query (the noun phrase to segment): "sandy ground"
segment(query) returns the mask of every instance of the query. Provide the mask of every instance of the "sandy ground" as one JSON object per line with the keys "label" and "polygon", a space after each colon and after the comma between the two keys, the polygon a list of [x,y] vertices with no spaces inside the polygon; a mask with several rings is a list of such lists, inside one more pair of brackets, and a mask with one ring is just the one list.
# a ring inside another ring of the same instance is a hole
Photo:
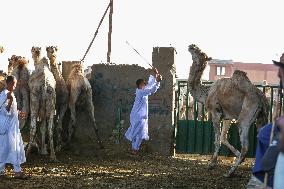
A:
{"label": "sandy ground", "polygon": [[8,177],[0,181],[0,189],[22,189],[33,188],[42,189],[73,188],[77,189],[98,188],[113,188],[117,189],[132,188],[177,188],[181,189],[190,188],[233,188],[231,189],[245,188],[250,176],[252,160],[247,160],[242,164],[231,178],[225,178],[221,176],[232,164],[233,158],[219,158],[220,166],[214,170],[208,170],[207,166],[210,156],[191,155],[185,154],[179,154],[174,157],[163,157],[153,154],[148,154],[144,152],[142,156],[136,157],[131,156],[127,150],[118,147],[116,150],[105,149],[100,151],[96,157],[84,157],[72,155],[67,152],[61,152],[58,156],[58,162],[50,162],[48,157],[36,156],[31,156],[29,162],[23,165],[24,170],[32,176],[29,180],[14,180],[10,165],[7,170]]}

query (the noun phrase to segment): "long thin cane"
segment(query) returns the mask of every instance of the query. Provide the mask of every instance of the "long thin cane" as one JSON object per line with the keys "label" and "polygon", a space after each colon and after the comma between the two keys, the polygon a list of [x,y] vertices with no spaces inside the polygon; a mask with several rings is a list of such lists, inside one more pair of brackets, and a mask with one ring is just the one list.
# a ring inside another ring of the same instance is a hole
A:
{"label": "long thin cane", "polygon": [[[281,113],[280,108],[280,100],[282,100],[282,84],[280,80],[280,83],[278,91],[276,108],[272,124],[271,132],[270,135],[270,139],[269,144],[271,144],[273,139],[274,135],[275,126],[276,118],[280,116],[280,111]],[[267,188],[268,182],[268,174],[266,171],[264,179],[264,188]]]}
{"label": "long thin cane", "polygon": [[152,68],[153,68],[153,67],[146,58],[143,57],[131,44],[127,41],[126,40],[126,44],[132,48],[145,62],[146,63]]}

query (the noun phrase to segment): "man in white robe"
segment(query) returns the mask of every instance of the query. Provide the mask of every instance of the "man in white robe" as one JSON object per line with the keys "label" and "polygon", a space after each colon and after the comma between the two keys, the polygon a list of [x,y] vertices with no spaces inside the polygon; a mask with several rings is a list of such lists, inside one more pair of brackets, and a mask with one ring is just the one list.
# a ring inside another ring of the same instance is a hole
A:
{"label": "man in white robe", "polygon": [[143,140],[149,140],[148,129],[148,96],[156,92],[160,86],[161,76],[158,72],[157,69],[153,68],[154,73],[155,77],[151,75],[150,75],[147,86],[144,80],[139,78],[136,82],[137,89],[136,90],[136,95],[134,104],[131,111],[130,118],[130,126],[125,134],[126,139],[127,139],[132,142],[132,154],[137,155],[138,152],[141,144]]}
{"label": "man in white robe", "polygon": [[[20,131],[19,126],[18,114],[17,105],[16,99],[13,92],[16,86],[16,80],[14,76],[8,76],[6,80],[7,88],[0,93],[0,177],[4,177],[6,163],[12,164],[14,169],[15,174],[15,178],[24,179],[28,177],[22,172],[20,165],[26,161],[25,153],[24,148],[23,142]],[[21,118],[25,118],[25,113],[19,112]]]}

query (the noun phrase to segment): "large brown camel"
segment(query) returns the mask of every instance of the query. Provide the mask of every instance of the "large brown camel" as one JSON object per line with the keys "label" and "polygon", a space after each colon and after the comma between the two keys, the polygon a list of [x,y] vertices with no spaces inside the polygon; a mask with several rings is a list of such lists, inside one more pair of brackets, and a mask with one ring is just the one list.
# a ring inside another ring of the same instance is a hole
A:
{"label": "large brown camel", "polygon": [[30,139],[27,150],[27,154],[29,154],[31,150],[32,145],[34,142],[36,134],[37,118],[41,123],[40,127],[42,136],[41,147],[41,154],[47,154],[46,140],[46,125],[48,125],[48,131],[50,150],[50,158],[55,161],[56,157],[54,148],[53,133],[53,122],[55,111],[56,97],[56,93],[55,89],[56,85],[56,82],[53,75],[50,70],[49,66],[48,59],[44,57],[43,58],[39,57],[40,52],[35,52],[34,49],[40,49],[32,47],[33,58],[41,61],[37,62],[34,72],[31,75],[29,80],[30,96],[31,125],[30,132]]}
{"label": "large brown camel", "polygon": [[[192,96],[198,101],[205,105],[207,111],[212,119],[215,133],[215,151],[210,162],[209,167],[212,168],[217,165],[217,161],[218,153],[220,149],[221,143],[225,145],[234,153],[237,158],[234,164],[228,172],[223,176],[230,176],[243,161],[248,150],[249,141],[248,136],[250,126],[256,121],[256,126],[259,128],[263,126],[268,122],[269,106],[267,99],[262,92],[254,85],[250,81],[246,75],[246,73],[236,69],[231,78],[223,78],[218,80],[211,86],[206,86],[202,85],[200,80],[203,72],[210,58],[195,45],[190,45],[188,49],[192,56],[193,63],[190,69],[188,84],[189,90]],[[230,127],[230,120],[236,119],[241,145],[241,152],[240,152],[228,142],[227,133]],[[223,127],[221,128],[220,124],[223,119],[224,123]]]}
{"label": "large brown camel", "polygon": [[[16,77],[17,81],[17,85],[15,89],[15,96],[17,100],[17,105],[18,109],[27,114],[29,114],[30,107],[29,96],[29,88],[28,84],[29,76],[29,71],[26,65],[30,62],[24,58],[26,57],[17,56],[13,55],[12,56],[8,61],[9,61],[8,68],[8,75],[12,75]],[[28,118],[23,118],[25,119],[20,119],[20,129],[21,129],[25,126],[27,119]]]}
{"label": "large brown camel", "polygon": [[57,140],[56,151],[60,151],[61,147],[62,139],[61,141],[62,129],[62,124],[64,116],[68,107],[68,100],[69,94],[68,92],[66,83],[58,67],[57,58],[57,47],[53,46],[48,46],[50,47],[46,47],[47,55],[50,61],[50,67],[56,82],[56,108],[57,134]]}
{"label": "large brown camel", "polygon": [[76,105],[80,106],[84,106],[84,107],[89,115],[93,124],[94,128],[100,147],[103,148],[103,145],[100,136],[98,132],[98,128],[95,120],[94,113],[94,108],[92,98],[92,89],[90,84],[88,80],[84,75],[83,71],[83,67],[81,63],[78,63],[74,64],[67,80],[67,87],[69,91],[69,106],[71,113],[71,120],[69,124],[68,139],[68,143],[69,141],[70,143],[74,128],[76,124]]}

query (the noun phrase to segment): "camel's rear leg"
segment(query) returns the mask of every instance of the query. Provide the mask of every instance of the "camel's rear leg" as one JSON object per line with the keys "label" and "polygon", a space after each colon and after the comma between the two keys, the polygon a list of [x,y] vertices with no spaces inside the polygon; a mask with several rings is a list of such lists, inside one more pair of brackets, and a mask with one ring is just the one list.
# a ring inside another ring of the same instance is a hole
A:
{"label": "camel's rear leg", "polygon": [[213,115],[212,113],[212,119],[215,135],[215,139],[214,143],[215,147],[215,150],[210,163],[209,166],[209,168],[212,168],[216,166],[217,164],[217,160],[219,151],[221,146],[220,135],[221,135],[220,126],[221,117],[218,113],[214,113]]}
{"label": "camel's rear leg", "polygon": [[94,108],[92,100],[92,96],[91,87],[88,91],[86,106],[87,106],[87,110],[89,113],[91,117],[95,131],[95,133],[97,137],[98,142],[100,146],[100,148],[104,148],[103,143],[101,139],[97,125],[95,120],[94,113]]}
{"label": "camel's rear leg", "polygon": [[236,160],[234,165],[231,168],[224,176],[229,177],[244,160],[246,155],[248,151],[249,143],[248,139],[249,129],[256,119],[258,112],[258,106],[257,104],[255,105],[251,105],[251,107],[249,108],[244,109],[241,113],[239,117],[238,123],[240,139],[241,145],[242,147],[240,155]]}

